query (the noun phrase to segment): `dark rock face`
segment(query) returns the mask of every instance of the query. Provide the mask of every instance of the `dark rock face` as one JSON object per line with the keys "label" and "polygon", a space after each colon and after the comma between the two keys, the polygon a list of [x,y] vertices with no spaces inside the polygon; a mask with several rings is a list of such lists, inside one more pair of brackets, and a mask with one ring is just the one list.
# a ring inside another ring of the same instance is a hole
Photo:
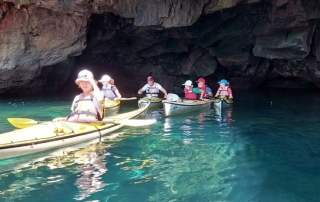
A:
{"label": "dark rock face", "polygon": [[[49,70],[59,74],[48,74],[46,80],[50,80],[50,77],[58,77],[61,82],[65,81],[69,74],[62,75],[53,69],[58,68],[51,66],[59,63],[66,64],[70,57],[80,55],[82,50],[85,49],[86,35],[86,23],[87,19],[85,17],[63,14],[49,10],[32,6],[19,6],[19,9],[14,8],[12,4],[4,3],[2,6],[2,16],[0,24],[0,92],[10,91],[10,93],[38,93],[42,92],[44,81],[37,78],[43,78]],[[70,70],[71,68],[67,66],[65,68]],[[68,72],[66,69],[61,72]],[[59,87],[61,84],[55,87]]]}
{"label": "dark rock face", "polygon": [[98,79],[103,74],[109,74],[114,78],[119,89],[128,92],[136,91],[146,83],[146,76],[151,72],[159,83],[170,91],[175,86],[179,86],[187,79],[195,80],[199,77],[206,77],[208,86],[217,87],[216,81],[225,78],[231,81],[233,88],[256,88],[270,80],[287,80],[298,83],[308,82],[320,87],[319,68],[319,52],[320,40],[319,36],[320,2],[316,0],[274,0],[270,1],[254,0],[232,0],[228,1],[210,0],[185,1],[181,0],[162,1],[158,0],[114,0],[102,1],[76,0],[65,1],[13,0],[0,3],[0,93],[36,94],[55,91],[70,77],[69,83],[73,85],[76,74],[81,68],[87,67],[93,71]]}

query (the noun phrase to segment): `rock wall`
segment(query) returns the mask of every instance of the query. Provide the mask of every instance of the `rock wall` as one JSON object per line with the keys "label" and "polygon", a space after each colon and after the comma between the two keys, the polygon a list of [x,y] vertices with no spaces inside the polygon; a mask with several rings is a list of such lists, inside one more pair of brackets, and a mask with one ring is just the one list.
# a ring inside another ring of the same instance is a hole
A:
{"label": "rock wall", "polygon": [[230,80],[233,88],[257,88],[265,82],[276,79],[297,78],[297,82],[311,82],[320,88],[319,59],[319,36],[320,2],[316,0],[273,0],[269,1],[259,0],[198,0],[194,1],[176,0],[75,0],[64,1],[54,0],[49,1],[33,0],[0,0],[0,94],[30,94],[51,92],[57,90],[65,83],[73,83],[78,70],[85,67],[91,69],[97,77],[107,73],[115,78],[117,86],[123,91],[137,91],[145,82],[145,77],[151,72],[161,84],[170,91],[175,86],[179,86],[187,79],[195,80],[199,77],[206,77],[209,85],[217,87],[216,81],[222,78]]}

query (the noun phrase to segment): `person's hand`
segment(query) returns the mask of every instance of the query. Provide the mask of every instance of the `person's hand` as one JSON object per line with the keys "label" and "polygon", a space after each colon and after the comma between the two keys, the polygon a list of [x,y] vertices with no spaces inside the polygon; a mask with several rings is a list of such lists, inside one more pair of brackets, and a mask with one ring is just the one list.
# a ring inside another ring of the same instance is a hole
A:
{"label": "person's hand", "polygon": [[88,79],[91,84],[95,83],[95,81],[93,77],[87,76]]}
{"label": "person's hand", "polygon": [[116,97],[115,99],[114,97],[114,101],[117,101],[121,99],[121,98]]}
{"label": "person's hand", "polygon": [[142,92],[140,91],[138,91],[138,94],[142,94]]}

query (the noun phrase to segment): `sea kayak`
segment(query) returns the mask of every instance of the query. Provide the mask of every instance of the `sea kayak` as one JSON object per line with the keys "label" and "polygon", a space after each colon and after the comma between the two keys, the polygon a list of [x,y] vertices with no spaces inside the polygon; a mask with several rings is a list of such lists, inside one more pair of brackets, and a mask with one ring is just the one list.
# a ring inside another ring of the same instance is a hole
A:
{"label": "sea kayak", "polygon": [[138,102],[138,106],[139,108],[143,108],[144,107],[150,103],[149,107],[149,111],[156,110],[162,107],[162,100],[164,99],[160,98],[153,98],[143,97],[145,98],[141,98]]}
{"label": "sea kayak", "polygon": [[221,109],[226,108],[227,108],[233,105],[233,100],[231,99],[226,98],[228,97],[218,97],[220,98],[207,99],[205,99],[211,103],[211,108]]}
{"label": "sea kayak", "polygon": [[195,111],[203,109],[209,109],[210,105],[210,102],[206,101],[198,100],[191,100],[181,99],[177,101],[172,101],[164,100],[162,101],[163,105],[164,111],[165,116],[169,116],[181,114]]}
{"label": "sea kayak", "polygon": [[108,117],[108,116],[117,114],[120,108],[120,100],[115,100],[105,99],[104,102],[104,117]]}
{"label": "sea kayak", "polygon": [[16,157],[62,147],[64,147],[86,141],[97,138],[112,132],[122,127],[124,125],[119,124],[119,121],[132,119],[145,114],[149,106],[150,105],[145,105],[144,107],[133,111],[112,116],[106,118],[102,121],[108,121],[108,123],[100,125],[87,123],[65,122],[67,121],[54,122],[50,121],[41,123],[21,129],[1,134],[0,135],[0,160]]}

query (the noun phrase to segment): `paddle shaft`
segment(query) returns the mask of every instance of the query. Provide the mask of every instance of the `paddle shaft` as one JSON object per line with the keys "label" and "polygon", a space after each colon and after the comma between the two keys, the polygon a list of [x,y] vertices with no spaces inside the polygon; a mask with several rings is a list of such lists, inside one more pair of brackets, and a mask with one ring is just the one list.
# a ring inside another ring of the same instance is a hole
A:
{"label": "paddle shaft", "polygon": [[138,98],[136,97],[132,97],[128,98],[120,98],[120,100],[134,100]]}
{"label": "paddle shaft", "polygon": [[[93,121],[83,122],[69,122],[71,123],[77,123],[96,124],[101,124],[101,125],[110,123],[113,124],[118,124],[130,126],[141,126],[150,125],[156,122],[156,119],[129,119],[119,120],[115,119],[113,120]],[[24,128],[39,124],[43,123],[47,123],[51,121],[37,121],[32,119],[22,118],[8,118],[9,123],[18,128]],[[59,121],[53,121],[53,123],[59,123]],[[68,122],[70,121],[61,121],[64,122]]]}

